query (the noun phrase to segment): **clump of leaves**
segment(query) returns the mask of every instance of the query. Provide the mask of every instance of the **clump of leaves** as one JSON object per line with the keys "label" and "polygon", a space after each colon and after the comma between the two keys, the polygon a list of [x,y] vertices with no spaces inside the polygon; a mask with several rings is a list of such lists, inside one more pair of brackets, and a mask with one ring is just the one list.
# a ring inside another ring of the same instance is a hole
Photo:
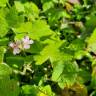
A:
{"label": "clump of leaves", "polygon": [[96,28],[95,30],[96,25],[95,20],[96,22],[96,4],[95,0],[38,0],[0,0],[0,96],[38,96],[76,96],[95,96],[96,92],[96,77],[95,73],[96,65],[95,67],[96,59],[96,38],[95,40],[96,34]]}

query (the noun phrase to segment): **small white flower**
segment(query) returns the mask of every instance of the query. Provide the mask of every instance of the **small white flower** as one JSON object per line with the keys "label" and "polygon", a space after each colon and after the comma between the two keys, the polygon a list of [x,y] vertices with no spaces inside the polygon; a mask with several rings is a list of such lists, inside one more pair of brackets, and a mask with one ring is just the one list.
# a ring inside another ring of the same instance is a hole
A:
{"label": "small white flower", "polygon": [[12,41],[9,45],[13,50],[13,54],[15,55],[20,53],[20,47],[19,49],[20,41],[18,41],[14,43]]}
{"label": "small white flower", "polygon": [[15,55],[20,53],[20,49],[18,48],[14,48],[13,51],[14,56]]}
{"label": "small white flower", "polygon": [[10,44],[9,42],[9,46],[13,48],[14,47],[14,43],[12,41]]}
{"label": "small white flower", "polygon": [[29,49],[30,48],[30,44],[33,44],[34,42],[34,41],[29,39],[29,36],[27,36],[22,39],[23,45],[24,50],[25,49]]}

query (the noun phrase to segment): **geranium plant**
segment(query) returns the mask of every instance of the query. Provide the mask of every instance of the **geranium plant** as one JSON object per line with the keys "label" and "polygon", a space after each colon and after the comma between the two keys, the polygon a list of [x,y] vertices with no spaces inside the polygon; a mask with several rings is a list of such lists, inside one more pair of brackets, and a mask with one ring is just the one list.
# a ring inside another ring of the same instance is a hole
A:
{"label": "geranium plant", "polygon": [[0,0],[0,96],[96,96],[96,1],[94,0]]}

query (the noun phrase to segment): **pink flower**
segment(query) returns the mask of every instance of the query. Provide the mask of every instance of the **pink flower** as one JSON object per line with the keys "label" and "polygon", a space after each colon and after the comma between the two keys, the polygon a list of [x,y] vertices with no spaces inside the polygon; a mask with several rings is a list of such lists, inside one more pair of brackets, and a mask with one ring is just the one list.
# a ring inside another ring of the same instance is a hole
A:
{"label": "pink flower", "polygon": [[14,43],[12,41],[9,45],[13,50],[13,54],[15,55],[20,53],[20,47],[19,49],[20,41],[18,41]]}
{"label": "pink flower", "polygon": [[23,48],[25,49],[29,49],[30,48],[30,44],[33,44],[34,42],[34,41],[29,39],[29,36],[25,36],[22,40],[23,44]]}
{"label": "pink flower", "polygon": [[9,46],[13,49],[13,53],[14,55],[18,54],[24,49],[29,49],[30,48],[30,44],[33,44],[34,42],[34,41],[29,39],[29,36],[25,36],[22,40],[14,42],[10,42]]}

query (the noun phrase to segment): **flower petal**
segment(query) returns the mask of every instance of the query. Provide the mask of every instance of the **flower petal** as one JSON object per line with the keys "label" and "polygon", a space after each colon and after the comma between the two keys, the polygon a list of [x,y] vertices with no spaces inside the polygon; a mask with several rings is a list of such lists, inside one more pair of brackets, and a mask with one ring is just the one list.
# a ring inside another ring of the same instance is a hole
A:
{"label": "flower petal", "polygon": [[9,46],[13,48],[14,47],[14,43],[12,41],[10,44],[9,42]]}
{"label": "flower petal", "polygon": [[29,44],[33,44],[34,42],[35,41],[31,40],[30,39]]}
{"label": "flower petal", "polygon": [[13,51],[14,56],[15,55],[20,53],[20,49],[18,48],[14,48]]}
{"label": "flower petal", "polygon": [[24,49],[29,49],[30,47],[30,45],[29,44],[25,44],[24,47]]}
{"label": "flower petal", "polygon": [[25,36],[25,38],[23,39],[29,40],[29,36]]}

